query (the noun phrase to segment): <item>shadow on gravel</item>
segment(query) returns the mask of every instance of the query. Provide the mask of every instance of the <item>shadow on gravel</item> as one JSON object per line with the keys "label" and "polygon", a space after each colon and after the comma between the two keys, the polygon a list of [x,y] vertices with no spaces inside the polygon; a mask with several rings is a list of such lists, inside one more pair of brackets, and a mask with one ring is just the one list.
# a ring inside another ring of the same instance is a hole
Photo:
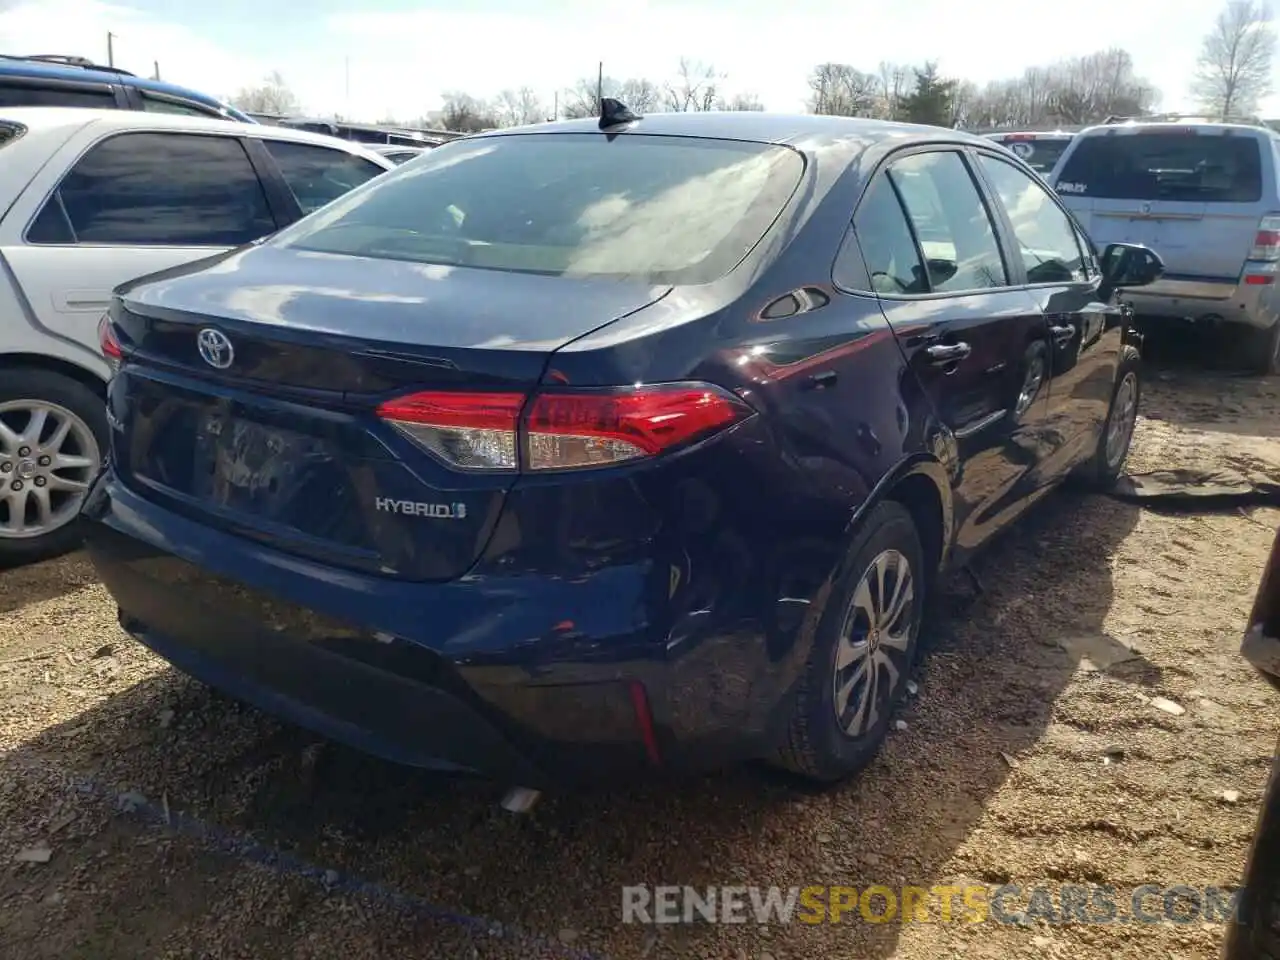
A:
{"label": "shadow on gravel", "polygon": [[30,605],[65,595],[99,581],[84,552],[75,552],[41,562],[18,565],[7,565],[0,560],[0,615],[7,615]]}
{"label": "shadow on gravel", "polygon": [[1233,363],[1226,332],[1198,331],[1189,328],[1149,331],[1143,346],[1146,375],[1142,413],[1149,418],[1174,423],[1191,423],[1202,429],[1257,437],[1280,438],[1280,378],[1245,374]]}
{"label": "shadow on gravel", "polygon": [[[88,777],[114,791],[138,791],[157,803],[296,855],[324,869],[357,876],[437,905],[551,935],[570,928],[575,948],[617,958],[750,955],[891,957],[901,928],[897,923],[754,927],[696,924],[650,927],[620,923],[621,886],[631,884],[929,886],[959,879],[954,855],[1010,772],[1006,760],[1038,742],[1081,656],[1104,658],[1123,644],[1101,633],[1112,595],[1109,557],[1137,520],[1135,506],[1063,492],[1051,495],[975,564],[976,583],[961,578],[936,606],[916,696],[903,712],[907,730],[892,734],[882,757],[857,781],[825,791],[808,790],[750,767],[701,780],[548,798],[528,817],[513,817],[495,809],[496,787],[398,768],[313,739],[166,671],[0,757],[0,791],[21,792],[27,776]],[[219,930],[226,919],[189,898],[169,898],[165,891],[197,877],[150,876],[151,868],[108,857],[94,861],[95,916],[64,915],[55,932],[25,940],[41,958],[74,956],[108,912],[150,897],[150,914],[195,933]],[[286,955],[333,906],[322,894],[296,904],[280,923],[278,955]],[[98,960],[147,954],[153,942],[142,933],[98,950]],[[1118,654],[1112,673],[1137,684],[1155,682],[1149,664]],[[430,932],[396,942],[397,956],[433,956]],[[102,839],[91,838],[82,849],[63,850],[62,864],[84,861]],[[499,956],[495,940],[479,937],[473,956]],[[189,857],[164,861],[166,875],[203,860]],[[364,956],[347,943],[332,956]]]}

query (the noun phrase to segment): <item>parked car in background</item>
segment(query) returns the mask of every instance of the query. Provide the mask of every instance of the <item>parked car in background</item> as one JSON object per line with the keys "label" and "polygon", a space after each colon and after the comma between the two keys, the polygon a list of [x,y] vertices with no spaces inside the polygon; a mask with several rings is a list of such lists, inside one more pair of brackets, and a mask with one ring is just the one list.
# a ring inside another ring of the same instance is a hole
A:
{"label": "parked car in background", "polygon": [[1054,131],[1000,132],[986,134],[987,137],[1001,144],[1009,149],[1037,172],[1047,177],[1074,137],[1073,133],[1058,130]]}
{"label": "parked car in background", "polygon": [[[1229,924],[1222,953],[1223,960],[1273,960],[1280,955],[1280,747],[1278,743],[1244,869],[1236,922]],[[1260,581],[1242,645],[1242,653],[1272,686],[1280,690],[1280,531],[1278,531],[1270,556]]]}
{"label": "parked car in background", "polygon": [[925,597],[942,568],[961,563],[1070,473],[1108,484],[1125,461],[1139,400],[1139,361],[1115,293],[1159,275],[1159,258],[1141,247],[1111,246],[1098,264],[1076,224],[1032,169],[989,140],[955,131],[838,117],[727,113],[635,115],[609,100],[603,117],[486,133],[447,143],[259,244],[121,287],[103,329],[104,350],[120,363],[109,389],[110,461],[86,503],[87,546],[128,632],[192,675],[339,740],[405,763],[484,773],[533,788],[614,774],[697,768],[765,756],[815,780],[839,780],[864,766],[879,748],[912,667]]}
{"label": "parked car in background", "polygon": [[179,86],[137,76],[122,69],[100,65],[80,57],[0,55],[0,108],[31,106],[49,106],[131,110],[228,119],[244,122],[254,122],[249,116],[211,96]]}
{"label": "parked car in background", "polygon": [[1280,136],[1261,123],[1225,122],[1172,117],[1119,120],[1083,130],[1068,148],[1052,176],[1055,189],[1098,244],[1119,241],[1140,243],[1155,249],[1167,263],[1165,278],[1131,297],[1139,318],[1157,322],[1184,320],[1224,326],[1249,368],[1265,373],[1280,372],[1280,295],[1275,287],[1280,259],[1280,183],[1277,178]]}
{"label": "parked car in background", "polygon": [[29,559],[64,549],[75,541],[74,518],[107,444],[107,425],[102,400],[110,366],[100,351],[97,328],[115,286],[127,280],[194,260],[263,237],[394,165],[354,144],[280,128],[179,115],[64,108],[0,108],[0,413],[0,563]]}
{"label": "parked car in background", "polygon": [[408,147],[396,145],[384,145],[371,148],[376,152],[392,162],[398,165],[412,159],[432,148],[428,147]]}

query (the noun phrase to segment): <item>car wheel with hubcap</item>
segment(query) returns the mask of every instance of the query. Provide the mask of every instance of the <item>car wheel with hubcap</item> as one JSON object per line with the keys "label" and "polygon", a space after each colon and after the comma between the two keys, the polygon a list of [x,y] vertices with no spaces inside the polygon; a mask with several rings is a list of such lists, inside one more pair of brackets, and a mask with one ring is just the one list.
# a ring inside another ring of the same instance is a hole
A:
{"label": "car wheel with hubcap", "polygon": [[79,538],[77,516],[89,487],[100,467],[108,436],[103,400],[82,383],[60,374],[42,370],[5,370],[0,379],[0,563],[21,563],[55,555],[75,546]]}
{"label": "car wheel with hubcap", "polygon": [[1108,489],[1120,475],[1124,467],[1132,441],[1141,398],[1140,355],[1134,346],[1124,346],[1119,365],[1116,382],[1107,415],[1093,455],[1079,470],[1079,479],[1089,486],[1098,489]]}
{"label": "car wheel with hubcap", "polygon": [[781,766],[818,781],[831,782],[846,778],[866,766],[874,757],[886,735],[895,708],[901,700],[913,666],[928,580],[923,553],[911,514],[899,503],[887,500],[873,508],[862,523],[820,623],[792,705],[787,734],[775,760]]}

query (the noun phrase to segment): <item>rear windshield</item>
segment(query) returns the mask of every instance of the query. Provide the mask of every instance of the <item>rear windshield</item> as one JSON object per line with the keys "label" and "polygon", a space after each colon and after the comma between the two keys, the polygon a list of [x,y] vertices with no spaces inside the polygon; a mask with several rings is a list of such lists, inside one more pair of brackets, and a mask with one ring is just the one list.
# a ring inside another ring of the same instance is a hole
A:
{"label": "rear windshield", "polygon": [[704,283],[718,278],[738,264],[767,231],[797,187],[805,166],[801,155],[788,148],[764,144],[694,138],[624,135],[610,139],[601,134],[537,134],[470,138],[452,142],[342,198],[278,234],[271,244],[321,252],[549,275],[638,280],[664,284]]}
{"label": "rear windshield", "polygon": [[1039,173],[1046,174],[1051,171],[1070,143],[1070,139],[1037,139],[1015,138],[997,138],[999,142],[1013,152]]}
{"label": "rear windshield", "polygon": [[1171,132],[1101,135],[1082,138],[1058,175],[1056,187],[1061,194],[1102,199],[1126,199],[1152,201],[1219,202],[1257,202],[1263,194],[1259,142],[1252,136],[1177,131]]}

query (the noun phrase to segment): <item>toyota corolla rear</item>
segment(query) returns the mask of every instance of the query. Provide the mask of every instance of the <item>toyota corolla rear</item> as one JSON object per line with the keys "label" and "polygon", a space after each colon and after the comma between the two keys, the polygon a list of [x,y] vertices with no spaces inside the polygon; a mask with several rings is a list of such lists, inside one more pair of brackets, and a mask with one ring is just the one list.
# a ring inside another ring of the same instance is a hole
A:
{"label": "toyota corolla rear", "polygon": [[[805,171],[801,156],[786,147],[684,138],[548,134],[482,137],[450,144],[338,201],[267,241],[200,265],[142,279],[119,292],[102,329],[104,351],[119,366],[110,387],[111,461],[86,505],[90,552],[129,632],[183,670],[251,702],[370,752],[414,765],[483,772],[530,785],[678,760],[683,742],[751,732],[757,714],[717,715],[715,702],[681,702],[680,681],[723,669],[706,637],[733,631],[723,596],[744,560],[713,531],[755,524],[777,459],[762,419],[730,384],[689,372],[673,352],[669,378],[638,384],[628,372],[652,345],[642,331],[703,330],[723,304],[697,295],[744,261],[786,207]],[[557,352],[625,318],[633,335],[602,351],[593,375],[572,380],[556,367]],[[679,645],[684,674],[670,670]]]}

